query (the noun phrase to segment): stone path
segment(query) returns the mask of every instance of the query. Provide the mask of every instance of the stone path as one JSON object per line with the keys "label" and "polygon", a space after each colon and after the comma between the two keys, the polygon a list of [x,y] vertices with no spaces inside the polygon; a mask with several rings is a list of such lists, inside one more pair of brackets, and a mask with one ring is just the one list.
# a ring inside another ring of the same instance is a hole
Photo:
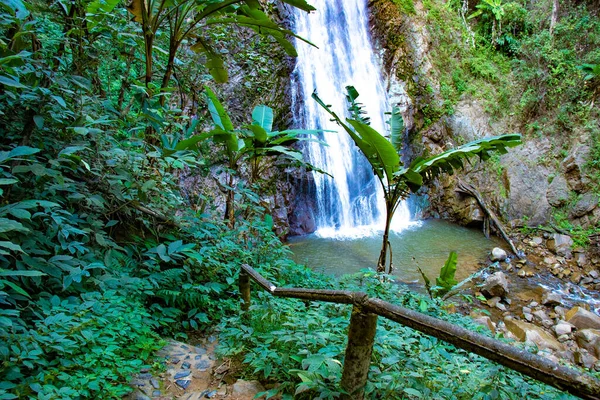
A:
{"label": "stone path", "polygon": [[212,399],[245,400],[254,399],[256,394],[265,390],[258,381],[249,381],[237,380],[229,375],[231,367],[229,360],[218,360],[214,353],[216,342],[215,337],[209,337],[203,345],[194,346],[173,340],[169,340],[166,346],[157,353],[158,359],[163,361],[166,369],[163,373],[153,375],[150,371],[144,370],[132,379],[131,384],[135,390],[129,396],[129,400],[165,400],[178,399],[189,400]]}

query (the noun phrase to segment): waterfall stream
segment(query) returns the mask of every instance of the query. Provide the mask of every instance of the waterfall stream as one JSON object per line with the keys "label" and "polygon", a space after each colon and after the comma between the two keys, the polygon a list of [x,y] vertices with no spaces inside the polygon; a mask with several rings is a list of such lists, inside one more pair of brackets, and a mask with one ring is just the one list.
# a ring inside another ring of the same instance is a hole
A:
{"label": "waterfall stream", "polygon": [[[345,132],[333,122],[310,96],[315,89],[321,98],[339,115],[343,115],[348,106],[345,99],[345,86],[354,85],[360,94],[358,101],[365,105],[372,127],[383,133],[387,128],[385,112],[390,110],[379,66],[370,41],[366,0],[322,0],[311,2],[318,10],[309,14],[297,10],[295,16],[295,33],[314,43],[318,48],[297,40],[298,55],[296,70],[298,84],[296,96],[305,102],[295,120],[302,127],[326,130],[320,137],[325,144],[309,142],[305,150],[308,161],[332,176],[314,173],[316,196],[316,236],[334,238],[354,238],[373,235],[383,230],[385,222],[385,204],[382,190],[368,162]],[[407,204],[402,204],[397,208],[391,230],[399,231],[411,224]]]}

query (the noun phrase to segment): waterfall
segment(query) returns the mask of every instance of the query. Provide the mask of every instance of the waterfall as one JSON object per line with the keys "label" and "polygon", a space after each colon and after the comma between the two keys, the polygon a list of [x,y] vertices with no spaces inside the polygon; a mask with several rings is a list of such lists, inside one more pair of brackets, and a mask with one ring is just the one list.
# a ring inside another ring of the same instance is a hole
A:
{"label": "waterfall", "polygon": [[[330,121],[330,117],[310,96],[315,89],[326,104],[331,104],[333,110],[340,115],[346,113],[345,86],[354,85],[360,94],[358,101],[364,105],[373,128],[382,133],[387,131],[386,117],[384,113],[390,109],[379,66],[370,41],[366,0],[316,0],[311,2],[318,10],[310,14],[295,10],[295,32],[318,47],[311,46],[301,41],[296,41],[298,56],[295,73],[298,81],[296,97],[304,101],[300,112],[295,116],[298,124],[306,128],[326,130],[319,138],[327,145],[309,142],[304,151],[309,162],[332,176],[314,173],[316,196],[316,235],[323,237],[352,238],[373,235],[383,230],[385,223],[385,204],[382,190],[368,162],[343,129]],[[399,231],[410,224],[410,213],[405,202],[397,208],[391,230]]]}

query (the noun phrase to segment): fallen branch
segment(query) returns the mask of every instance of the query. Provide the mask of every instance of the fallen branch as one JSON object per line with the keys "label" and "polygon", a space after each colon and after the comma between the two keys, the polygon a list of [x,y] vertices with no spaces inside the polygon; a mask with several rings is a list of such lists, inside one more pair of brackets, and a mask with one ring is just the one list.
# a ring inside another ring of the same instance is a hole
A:
{"label": "fallen branch", "polygon": [[512,241],[505,231],[501,223],[492,211],[488,208],[483,199],[480,193],[471,185],[462,181],[459,178],[456,191],[468,194],[475,198],[480,206],[487,216],[494,224],[504,240],[505,240],[510,247],[513,253],[520,259],[524,258],[524,256],[518,252]]}

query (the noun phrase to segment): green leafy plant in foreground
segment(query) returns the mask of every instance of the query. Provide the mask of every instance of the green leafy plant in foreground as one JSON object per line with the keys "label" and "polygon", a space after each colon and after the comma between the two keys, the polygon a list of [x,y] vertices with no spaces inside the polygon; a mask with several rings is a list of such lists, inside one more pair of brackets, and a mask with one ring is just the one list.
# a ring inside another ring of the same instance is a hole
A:
{"label": "green leafy plant in foreground", "polygon": [[[258,289],[254,293],[249,314],[245,318],[235,315],[223,320],[221,326],[219,353],[241,360],[246,367],[247,378],[252,377],[279,384],[264,393],[268,399],[279,395],[284,399],[337,399],[342,392],[340,385],[351,307],[346,305],[302,301],[294,299],[275,298]],[[474,355],[384,318],[379,318],[376,337],[365,395],[365,399],[516,399],[573,399],[573,397]],[[339,282],[292,263],[281,263],[277,265],[265,266],[259,271],[282,286],[307,287],[360,291],[401,306],[413,309],[487,335],[492,334],[483,327],[476,326],[470,318],[445,312],[439,299],[430,299],[397,285],[390,276],[366,269]]]}
{"label": "green leafy plant in foreground", "polygon": [[[369,126],[367,121],[362,115],[362,111],[356,102],[359,93],[351,85],[347,88],[352,118],[346,118],[345,122],[320,99],[315,92],[312,96],[351,137],[361,152],[367,159],[383,189],[386,207],[386,221],[383,236],[382,246],[377,264],[377,272],[385,272],[388,249],[391,253],[389,241],[389,232],[392,218],[398,205],[411,193],[417,192],[426,182],[430,181],[442,173],[453,174],[455,170],[463,168],[463,160],[477,155],[483,161],[490,159],[491,153],[497,152],[501,154],[507,153],[506,147],[515,147],[521,143],[521,136],[517,134],[509,134],[485,138],[477,140],[428,158],[417,157],[409,166],[403,165],[399,155],[402,143],[401,135],[404,127],[402,117],[397,109],[393,110],[389,121],[390,129],[390,140]],[[393,268],[391,256],[388,272]]]}

